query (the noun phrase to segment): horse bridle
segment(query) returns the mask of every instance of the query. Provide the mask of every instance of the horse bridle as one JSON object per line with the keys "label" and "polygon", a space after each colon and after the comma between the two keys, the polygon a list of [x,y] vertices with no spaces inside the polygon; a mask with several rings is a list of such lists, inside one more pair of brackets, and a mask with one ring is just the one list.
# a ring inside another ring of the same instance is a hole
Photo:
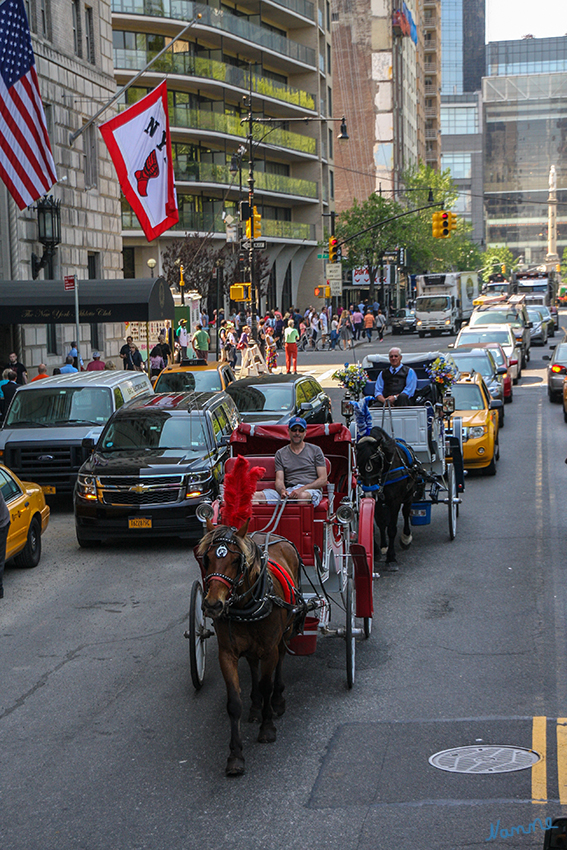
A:
{"label": "horse bridle", "polygon": [[215,553],[217,558],[223,558],[230,554],[239,556],[239,562],[237,574],[233,579],[223,573],[219,572],[212,573],[203,577],[204,583],[207,590],[210,583],[214,580],[218,581],[225,585],[229,590],[231,595],[242,582],[244,578],[244,573],[247,565],[245,554],[239,547],[235,547],[235,542],[234,535],[228,537],[222,536],[212,540],[204,555],[205,568],[207,567],[208,555],[211,550],[217,548]]}

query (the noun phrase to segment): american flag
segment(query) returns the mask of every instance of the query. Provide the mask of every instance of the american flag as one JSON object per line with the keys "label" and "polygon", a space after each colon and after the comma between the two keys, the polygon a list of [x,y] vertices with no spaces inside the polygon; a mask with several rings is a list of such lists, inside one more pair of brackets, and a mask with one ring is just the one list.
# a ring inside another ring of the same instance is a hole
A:
{"label": "american flag", "polygon": [[21,210],[45,194],[57,180],[39,88],[28,22],[22,0],[5,0],[0,5],[0,176]]}

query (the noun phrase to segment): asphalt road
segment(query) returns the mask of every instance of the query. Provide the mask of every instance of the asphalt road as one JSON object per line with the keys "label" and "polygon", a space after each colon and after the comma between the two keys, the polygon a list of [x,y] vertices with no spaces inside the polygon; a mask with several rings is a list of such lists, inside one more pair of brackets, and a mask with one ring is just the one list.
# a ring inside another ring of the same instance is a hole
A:
{"label": "asphalt road", "polygon": [[[257,727],[244,724],[247,775],[229,781],[224,775],[229,733],[224,687],[211,640],[205,686],[197,695],[190,684],[186,629],[189,589],[199,572],[190,548],[181,542],[107,546],[95,551],[78,549],[69,504],[55,502],[41,563],[34,571],[8,567],[0,613],[0,722],[1,748],[0,847],[4,850],[188,850],[232,847],[238,850],[278,850],[313,847],[329,850],[424,850],[482,846],[505,848],[543,847],[544,833],[538,824],[521,836],[517,827],[567,813],[567,697],[565,540],[567,491],[566,432],[561,406],[548,403],[541,349],[536,349],[507,409],[497,477],[468,476],[455,541],[449,542],[446,507],[434,507],[431,526],[415,527],[413,547],[399,554],[400,571],[375,581],[375,618],[372,636],[357,648],[357,680],[352,691],[346,689],[344,643],[338,639],[321,640],[315,656],[286,659],[287,712],[278,722],[278,741],[272,745],[256,744]],[[455,747],[491,744],[533,748],[544,758],[534,768],[516,772],[466,775],[437,770],[427,761],[434,753]],[[345,357],[304,353],[299,362],[331,386],[329,371]],[[405,351],[442,347],[448,340],[403,339]],[[339,416],[341,391],[332,389],[335,417]],[[359,346],[356,356],[377,347]],[[243,669],[244,693],[250,687]]]}

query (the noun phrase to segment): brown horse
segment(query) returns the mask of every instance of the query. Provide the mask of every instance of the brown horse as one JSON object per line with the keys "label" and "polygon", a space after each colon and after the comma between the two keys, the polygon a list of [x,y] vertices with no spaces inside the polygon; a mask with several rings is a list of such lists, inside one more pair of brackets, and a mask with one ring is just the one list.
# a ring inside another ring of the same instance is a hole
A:
{"label": "brown horse", "polygon": [[277,538],[269,546],[269,561],[265,558],[259,546],[265,542],[265,535],[259,533],[254,539],[247,535],[248,519],[238,531],[226,525],[216,526],[207,521],[207,533],[200,542],[196,551],[202,565],[206,594],[203,604],[204,613],[213,619],[218,640],[220,665],[227,689],[227,709],[231,724],[230,754],[226,766],[226,775],[233,776],[244,774],[245,767],[240,726],[242,703],[237,661],[244,656],[249,663],[252,679],[250,722],[260,721],[259,743],[273,743],[276,739],[276,729],[272,717],[284,714],[285,706],[282,667],[287,642],[296,632],[305,614],[305,605],[298,591],[300,561],[295,547],[284,538]]}

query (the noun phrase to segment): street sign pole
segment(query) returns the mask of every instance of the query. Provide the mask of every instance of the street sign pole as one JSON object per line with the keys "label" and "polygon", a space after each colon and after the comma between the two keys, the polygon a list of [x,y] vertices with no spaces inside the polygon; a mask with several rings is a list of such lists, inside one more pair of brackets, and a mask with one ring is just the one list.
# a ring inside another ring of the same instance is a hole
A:
{"label": "street sign pole", "polygon": [[81,370],[80,365],[81,361],[80,356],[80,333],[79,310],[79,292],[77,276],[75,273],[74,278],[74,297],[75,301],[76,327],[76,336],[77,358],[77,367],[80,372]]}

